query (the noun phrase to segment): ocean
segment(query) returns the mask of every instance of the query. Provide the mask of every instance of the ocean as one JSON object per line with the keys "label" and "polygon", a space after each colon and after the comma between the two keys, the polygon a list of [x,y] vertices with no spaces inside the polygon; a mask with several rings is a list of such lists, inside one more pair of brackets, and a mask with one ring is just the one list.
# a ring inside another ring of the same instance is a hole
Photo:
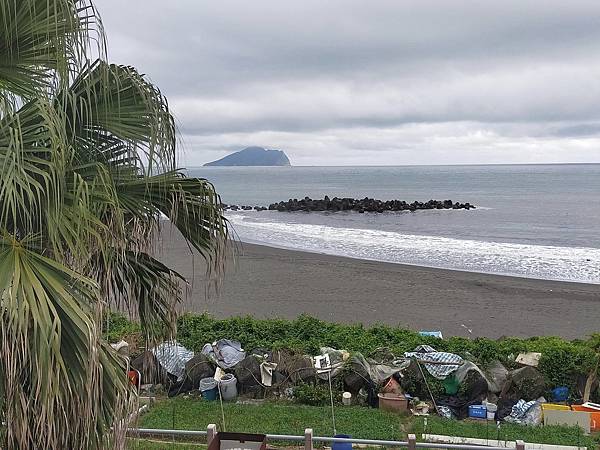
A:
{"label": "ocean", "polygon": [[226,213],[240,241],[286,248],[373,260],[467,271],[576,282],[600,283],[600,164],[581,165],[503,165],[447,166],[345,167],[205,167],[188,169],[189,175],[204,177],[214,183],[224,202],[230,204],[260,206],[292,198],[354,197],[359,198],[369,197],[384,200],[426,201],[430,199],[469,202],[477,206],[474,210],[429,210],[413,212],[360,213],[352,212],[323,212],[231,211]]}

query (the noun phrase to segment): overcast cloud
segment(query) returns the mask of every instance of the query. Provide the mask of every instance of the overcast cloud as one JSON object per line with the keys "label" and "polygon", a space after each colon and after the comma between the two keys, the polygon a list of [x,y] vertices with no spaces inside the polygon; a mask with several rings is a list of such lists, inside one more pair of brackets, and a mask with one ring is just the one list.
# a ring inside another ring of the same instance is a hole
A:
{"label": "overcast cloud", "polygon": [[250,145],[284,149],[295,165],[514,163],[547,162],[600,162],[600,0],[480,1],[323,0],[316,1],[96,0],[108,37],[111,61],[136,66],[166,93],[181,129],[185,166],[199,165]]}

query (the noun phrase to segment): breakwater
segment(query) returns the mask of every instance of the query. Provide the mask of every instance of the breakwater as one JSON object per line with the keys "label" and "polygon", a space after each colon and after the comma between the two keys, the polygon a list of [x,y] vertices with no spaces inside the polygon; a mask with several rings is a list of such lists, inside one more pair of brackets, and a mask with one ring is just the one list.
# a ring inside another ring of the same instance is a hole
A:
{"label": "breakwater", "polygon": [[333,199],[326,196],[322,199],[313,199],[306,197],[303,199],[291,199],[270,204],[268,207],[263,206],[233,205],[222,204],[222,207],[226,210],[254,210],[258,211],[267,210],[276,210],[282,212],[286,212],[303,211],[307,212],[316,211],[328,211],[332,212],[343,211],[355,211],[359,213],[372,212],[377,213],[407,211],[413,212],[419,210],[448,209],[463,209],[468,210],[476,207],[468,202],[464,203],[454,202],[451,200],[431,200],[424,202],[415,201],[411,203],[401,200],[389,200],[385,201],[366,197],[362,199],[333,197]]}

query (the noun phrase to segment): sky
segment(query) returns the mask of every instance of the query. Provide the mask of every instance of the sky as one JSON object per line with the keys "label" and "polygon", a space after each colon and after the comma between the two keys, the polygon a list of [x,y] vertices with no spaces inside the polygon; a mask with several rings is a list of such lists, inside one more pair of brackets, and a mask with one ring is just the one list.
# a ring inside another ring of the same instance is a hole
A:
{"label": "sky", "polygon": [[304,0],[300,1],[160,0],[95,0],[107,34],[110,62],[132,65],[154,82],[167,97],[181,133],[181,166],[194,167],[251,145],[284,150],[294,165],[375,165],[600,162],[600,1],[530,0],[475,1],[441,0]]}

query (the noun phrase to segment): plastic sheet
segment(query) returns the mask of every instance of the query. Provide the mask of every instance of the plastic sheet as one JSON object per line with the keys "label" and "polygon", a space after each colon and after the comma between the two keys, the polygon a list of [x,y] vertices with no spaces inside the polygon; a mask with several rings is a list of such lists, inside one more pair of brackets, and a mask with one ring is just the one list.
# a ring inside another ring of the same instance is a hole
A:
{"label": "plastic sheet", "polygon": [[245,358],[246,354],[238,341],[226,339],[222,339],[210,344],[205,344],[202,350],[202,353],[208,356],[216,362],[221,367],[225,369],[232,368]]}
{"label": "plastic sheet", "polygon": [[186,362],[194,357],[194,353],[175,341],[169,341],[160,344],[153,348],[152,352],[155,356],[162,367],[169,373],[173,375],[177,378],[177,381],[181,381],[184,375]]}

